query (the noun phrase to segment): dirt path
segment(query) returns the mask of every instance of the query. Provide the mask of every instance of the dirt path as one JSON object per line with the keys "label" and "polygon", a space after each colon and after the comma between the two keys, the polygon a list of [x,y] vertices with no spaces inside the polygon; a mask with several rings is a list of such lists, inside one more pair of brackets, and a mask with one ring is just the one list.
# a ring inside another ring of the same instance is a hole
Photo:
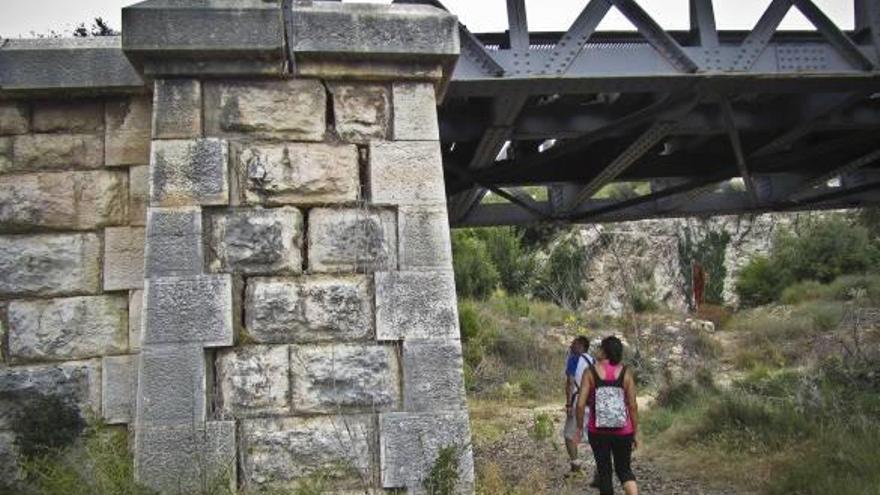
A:
{"label": "dirt path", "polygon": [[[474,455],[478,473],[484,480],[492,477],[491,472],[499,473],[506,482],[505,490],[513,493],[535,495],[544,494],[565,495],[598,493],[588,486],[589,479],[583,477],[572,480],[564,479],[569,467],[563,442],[560,434],[564,413],[555,407],[521,408],[502,408],[498,413],[505,420],[493,419],[483,404],[474,421],[477,430],[496,428],[493,435],[475,435]],[[650,495],[740,495],[735,490],[718,487],[706,487],[695,481],[678,477],[662,471],[644,452],[636,452],[633,464],[635,473],[638,478],[641,492]],[[553,424],[548,438],[536,439],[535,418],[545,414]],[[594,465],[588,446],[583,446],[581,454],[585,458],[589,477],[594,471]],[[484,487],[499,489],[490,483]],[[617,492],[623,493],[618,485]]]}

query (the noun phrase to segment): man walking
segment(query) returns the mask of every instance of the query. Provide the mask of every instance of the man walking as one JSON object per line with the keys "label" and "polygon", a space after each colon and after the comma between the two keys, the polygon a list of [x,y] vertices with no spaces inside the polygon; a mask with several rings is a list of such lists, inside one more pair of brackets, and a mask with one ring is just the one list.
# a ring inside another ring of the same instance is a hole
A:
{"label": "man walking", "polygon": [[563,435],[570,462],[570,470],[566,477],[582,473],[582,466],[578,454],[578,445],[579,441],[576,437],[578,427],[575,416],[575,408],[578,398],[578,391],[584,372],[592,366],[595,361],[587,352],[589,348],[589,339],[584,336],[578,336],[570,343],[569,352],[566,364],[565,396],[566,418]]}

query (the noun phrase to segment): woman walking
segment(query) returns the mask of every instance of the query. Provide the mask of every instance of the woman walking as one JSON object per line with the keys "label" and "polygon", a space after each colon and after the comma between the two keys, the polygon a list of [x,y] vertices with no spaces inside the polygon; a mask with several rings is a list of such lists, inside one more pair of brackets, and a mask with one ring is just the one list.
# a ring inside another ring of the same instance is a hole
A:
{"label": "woman walking", "polygon": [[[621,364],[623,352],[623,343],[617,338],[612,336],[604,339],[601,344],[596,357],[598,361],[588,372],[583,374],[580,390],[589,392],[579,395],[576,412],[578,426],[583,424],[585,409],[588,404],[592,412],[589,421],[589,442],[592,448],[597,468],[597,481],[600,495],[613,495],[612,467],[623,486],[626,495],[638,495],[638,488],[631,467],[632,452],[638,447],[637,433],[638,427],[638,410],[636,400],[636,387],[633,373],[625,366]],[[581,427],[576,434],[576,438],[580,438],[583,432]]]}

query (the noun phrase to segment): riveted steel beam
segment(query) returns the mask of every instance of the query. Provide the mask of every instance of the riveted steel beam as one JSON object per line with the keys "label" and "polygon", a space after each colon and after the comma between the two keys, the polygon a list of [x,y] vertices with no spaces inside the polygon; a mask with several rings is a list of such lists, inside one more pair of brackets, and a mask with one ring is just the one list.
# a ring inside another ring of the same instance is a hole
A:
{"label": "riveted steel beam", "polygon": [[793,0],[773,0],[755,26],[743,42],[731,68],[735,71],[749,71],[767,47],[773,35],[781,22],[792,6]]}
{"label": "riveted steel beam", "polygon": [[790,192],[789,199],[796,201],[809,197],[815,194],[814,189],[827,183],[834,178],[844,174],[850,173],[872,164],[880,161],[880,150],[875,150],[845,164],[841,166],[833,168],[825,173],[819,175],[806,181],[800,186]]}
{"label": "riveted steel beam", "polygon": [[758,197],[752,177],[748,167],[739,132],[735,124],[733,117],[733,110],[730,101],[727,97],[722,96],[719,102],[729,140],[735,156],[736,165],[745,184],[747,191],[754,202],[758,203]]}
{"label": "riveted steel beam", "polygon": [[556,43],[549,58],[543,66],[541,72],[542,74],[561,75],[566,73],[587,43],[599,24],[611,8],[610,0],[590,0],[567,31]]}
{"label": "riveted steel beam", "polygon": [[687,73],[697,72],[698,65],[686,54],[675,40],[645,11],[633,0],[611,0],[614,6],[633,24],[649,43],[653,47],[672,65],[682,72]]}
{"label": "riveted steel beam", "polygon": [[719,41],[712,0],[689,0],[690,20],[691,31],[698,34],[701,48],[710,49],[715,48],[719,45]]}
{"label": "riveted steel beam", "polygon": [[854,66],[862,70],[869,71],[873,69],[874,65],[842,31],[810,0],[794,0],[794,4],[839,53]]}

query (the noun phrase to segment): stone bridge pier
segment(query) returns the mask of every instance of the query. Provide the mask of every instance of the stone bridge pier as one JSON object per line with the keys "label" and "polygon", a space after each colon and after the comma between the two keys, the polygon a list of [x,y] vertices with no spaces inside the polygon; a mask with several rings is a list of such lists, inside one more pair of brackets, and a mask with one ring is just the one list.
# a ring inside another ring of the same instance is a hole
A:
{"label": "stone bridge pier", "polygon": [[[24,236],[38,250],[78,249],[68,268],[92,262],[104,283],[57,293],[43,286],[30,290],[19,266],[1,262],[0,305],[13,342],[36,329],[10,315],[23,304],[12,300],[87,294],[121,292],[130,296],[101,301],[103,312],[128,316],[132,334],[99,338],[124,338],[128,345],[102,346],[47,361],[91,358],[90,394],[75,400],[117,423],[128,423],[133,435],[135,472],[139,481],[164,493],[213,493],[223,484],[251,490],[320,480],[332,493],[425,492],[424,481],[442,450],[453,449],[458,463],[461,493],[473,493],[473,469],[436,109],[459,53],[457,20],[446,12],[426,6],[341,4],[337,2],[209,1],[150,0],[123,9],[122,43],[105,41],[88,55],[110,64],[91,66],[91,78],[74,91],[48,69],[35,75],[26,70],[0,84],[0,95],[15,99],[0,106],[2,118],[37,119],[29,98],[99,101],[105,110],[105,137],[118,127],[122,152],[132,155],[130,173],[88,172],[96,177],[77,177],[98,201],[120,191],[94,181],[114,179],[131,188],[118,212],[82,227],[0,208],[0,235],[0,258],[9,257]],[[39,359],[10,347],[8,364],[0,366],[0,390],[11,372],[37,373]],[[0,174],[13,170],[28,151],[18,137],[0,140]],[[15,65],[17,56],[48,65],[63,54],[61,47],[43,47],[42,53],[0,52],[0,67]],[[117,123],[102,94],[141,92]],[[74,239],[92,250],[49,245],[73,242],[55,236],[54,230],[93,230]],[[0,199],[12,203],[31,193],[35,205],[54,194],[44,185]],[[63,142],[55,153],[76,153],[76,143]],[[6,163],[2,152],[8,139],[13,140]],[[101,214],[82,210],[77,219]],[[106,158],[115,149],[105,138]],[[76,208],[94,209],[79,198]]]}

